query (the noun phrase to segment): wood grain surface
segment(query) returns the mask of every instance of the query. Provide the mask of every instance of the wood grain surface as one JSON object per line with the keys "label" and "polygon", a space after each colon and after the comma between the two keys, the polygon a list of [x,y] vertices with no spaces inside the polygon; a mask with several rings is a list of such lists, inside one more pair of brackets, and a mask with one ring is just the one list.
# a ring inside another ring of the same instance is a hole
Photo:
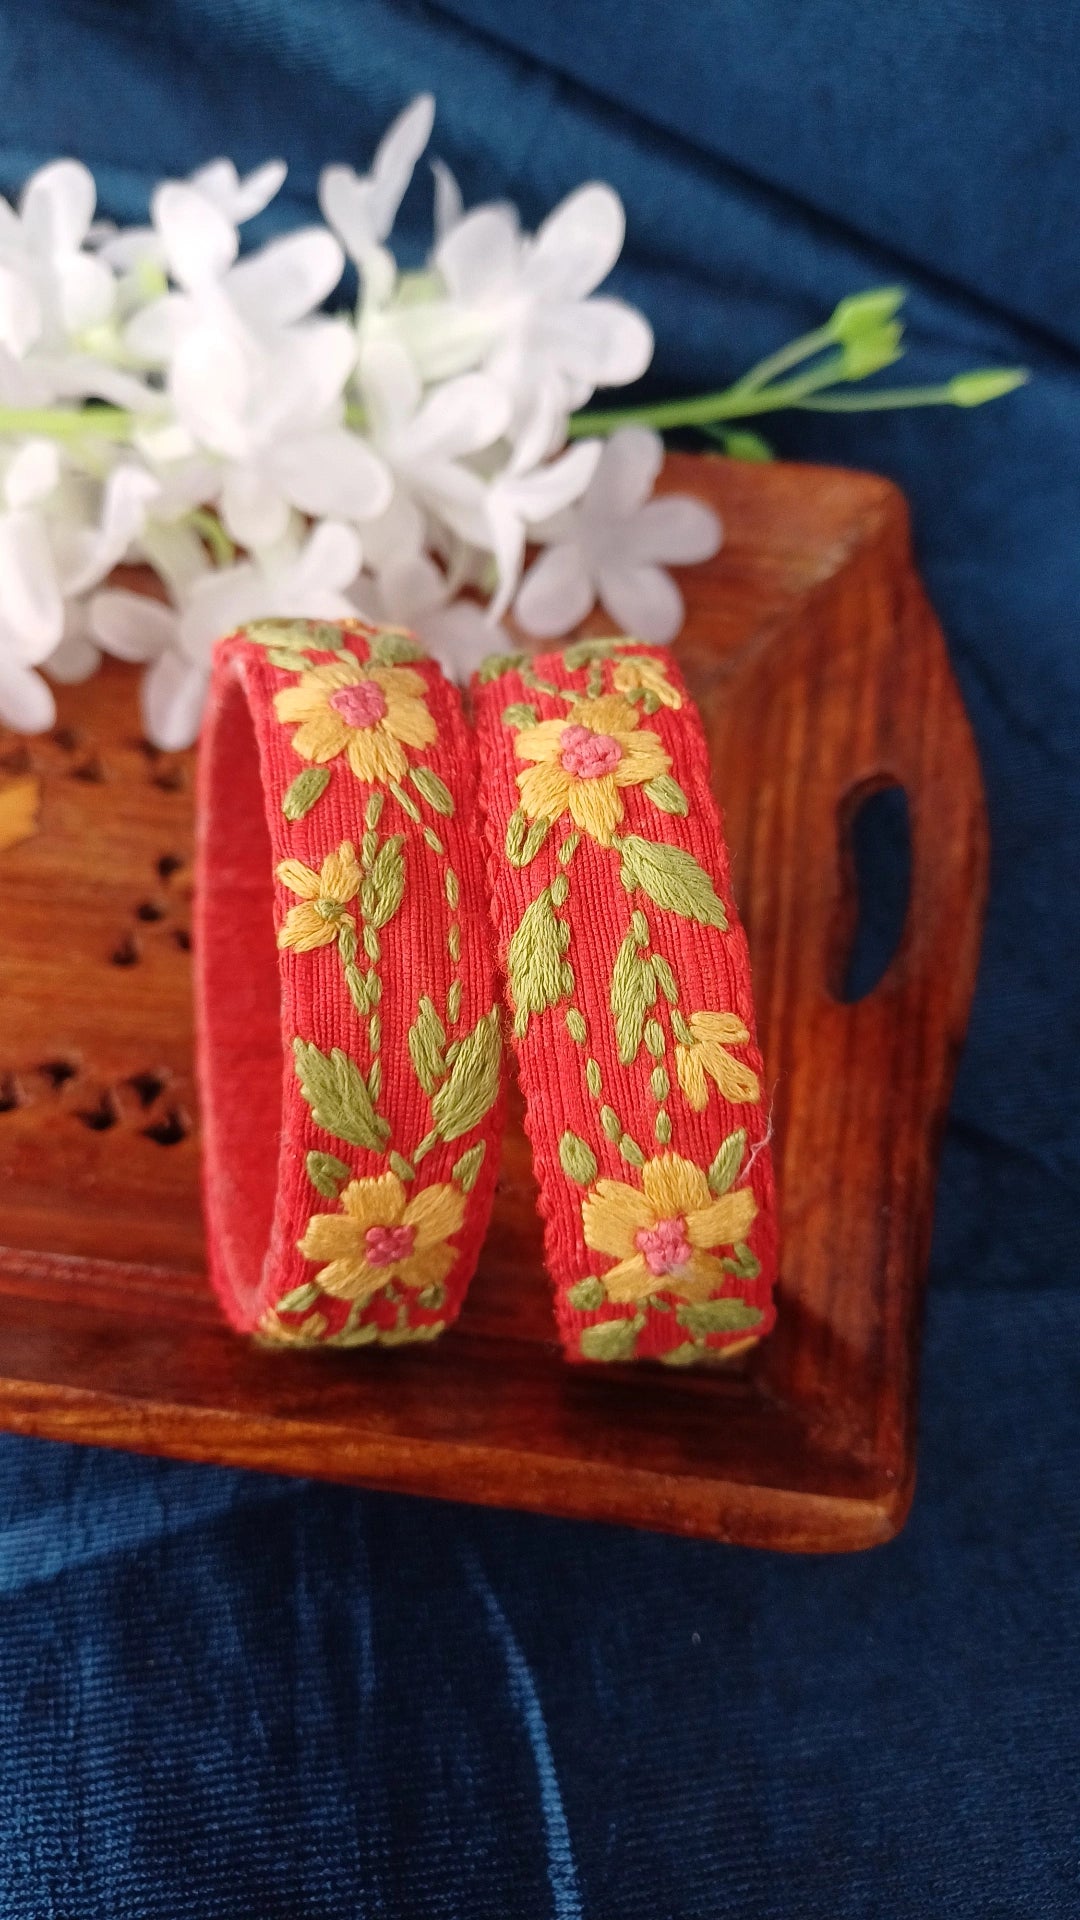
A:
{"label": "wood grain surface", "polygon": [[[460,1324],[433,1349],[374,1354],[270,1352],[219,1324],[204,1281],[196,1088],[192,1080],[188,920],[192,756],[158,754],[140,736],[134,671],[111,663],[84,687],[60,690],[57,730],[36,740],[0,739],[0,1077],[0,1425],[25,1433],[788,1549],[855,1549],[888,1539],[902,1524],[913,1492],[918,1331],[938,1140],[974,981],[985,883],[986,839],[978,765],[942,640],[911,564],[905,504],[885,481],[840,471],[672,456],[665,484],[713,500],[726,524],[717,560],[682,575],[689,619],[676,649],[703,712],[753,959],[762,1044],[773,1098],[782,1241],[779,1326],[755,1354],[704,1375],[645,1368],[566,1368],[555,1347],[531,1168],[516,1106],[506,1140],[492,1231]],[[911,895],[900,945],[880,984],[854,1005],[835,997],[854,918],[848,831],[861,797],[894,782],[908,793],[912,847]]]}

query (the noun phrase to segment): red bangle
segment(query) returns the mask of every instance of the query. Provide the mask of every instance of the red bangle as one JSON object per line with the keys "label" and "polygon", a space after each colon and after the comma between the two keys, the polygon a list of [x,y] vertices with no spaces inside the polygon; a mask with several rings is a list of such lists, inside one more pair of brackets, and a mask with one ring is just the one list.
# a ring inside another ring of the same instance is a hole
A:
{"label": "red bangle", "polygon": [[490,1209],[501,1117],[500,1034],[476,814],[473,756],[456,692],[408,636],[355,623],[262,621],[228,638],[217,650],[201,752],[196,933],[198,1052],[204,1114],[204,1184],[212,1282],[232,1324],[283,1341],[331,1345],[396,1344],[435,1337],[457,1313],[475,1265]]}
{"label": "red bangle", "polygon": [[772,1326],[776,1223],[761,1061],[756,1047],[746,941],[735,911],[719,818],[709,790],[707,747],[701,725],[670,655],[628,642],[592,641],[534,660],[497,658],[482,668],[475,687],[480,773],[498,950],[505,966],[561,1337],[568,1357],[604,1361],[654,1357],[676,1365],[726,1357],[758,1340]]}

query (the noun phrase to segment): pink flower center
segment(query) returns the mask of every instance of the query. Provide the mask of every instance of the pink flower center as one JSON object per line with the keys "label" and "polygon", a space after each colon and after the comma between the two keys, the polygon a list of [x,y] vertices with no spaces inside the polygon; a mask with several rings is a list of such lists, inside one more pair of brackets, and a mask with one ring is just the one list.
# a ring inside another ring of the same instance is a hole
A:
{"label": "pink flower center", "polygon": [[388,1267],[403,1261],[411,1254],[415,1237],[415,1228],[408,1225],[387,1226],[373,1225],[367,1229],[365,1236],[365,1253],[368,1264],[376,1268]]}
{"label": "pink flower center", "polygon": [[560,759],[563,770],[580,779],[589,779],[612,773],[623,758],[623,750],[617,739],[610,734],[598,733],[580,723],[564,728],[560,741]]}
{"label": "pink flower center", "polygon": [[686,1237],[686,1223],[683,1217],[660,1219],[653,1226],[639,1229],[634,1236],[635,1246],[644,1257],[650,1273],[655,1277],[677,1274],[691,1261],[692,1249]]}
{"label": "pink flower center", "polygon": [[385,717],[387,710],[387,701],[382,689],[373,680],[364,680],[359,683],[343,687],[330,694],[329,705],[347,725],[357,728],[370,728]]}

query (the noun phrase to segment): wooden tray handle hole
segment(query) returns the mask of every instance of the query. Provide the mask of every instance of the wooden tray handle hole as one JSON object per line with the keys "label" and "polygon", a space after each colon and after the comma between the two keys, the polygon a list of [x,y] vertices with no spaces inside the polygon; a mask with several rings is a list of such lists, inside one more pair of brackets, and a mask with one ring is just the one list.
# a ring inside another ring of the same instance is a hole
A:
{"label": "wooden tray handle hole", "polygon": [[881,984],[902,942],[909,906],[912,870],[910,809],[905,789],[889,775],[881,774],[862,779],[844,795],[838,812],[839,893],[832,934],[828,986],[833,998],[846,1005],[865,999]]}

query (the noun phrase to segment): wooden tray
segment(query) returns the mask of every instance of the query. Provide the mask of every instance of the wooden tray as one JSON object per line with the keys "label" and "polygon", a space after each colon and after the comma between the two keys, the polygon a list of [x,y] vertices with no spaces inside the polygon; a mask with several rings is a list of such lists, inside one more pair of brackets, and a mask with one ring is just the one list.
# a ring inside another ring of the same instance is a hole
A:
{"label": "wooden tray", "polygon": [[[789,1549],[855,1549],[888,1539],[902,1524],[912,1496],[918,1327],[936,1149],[975,974],[987,847],[976,755],[938,629],[911,567],[905,506],[894,488],[868,475],[682,457],[669,460],[666,483],[710,497],[724,516],[727,541],[714,564],[685,573],[689,620],[677,650],[705,717],[752,952],[764,1055],[774,1093],[783,1272],[777,1332],[752,1358],[712,1375],[563,1366],[553,1340],[531,1169],[517,1113],[510,1125],[490,1239],[460,1325],[433,1349],[387,1354],[266,1352],[220,1325],[204,1281],[189,1005],[188,914],[192,755],[161,756],[140,739],[133,671],[112,664],[85,686],[60,693],[60,724],[50,737],[0,747],[0,1185],[0,1425],[23,1433]],[[909,795],[913,884],[902,944],[880,985],[852,1006],[833,997],[853,923],[848,832],[861,796],[896,781]]]}

